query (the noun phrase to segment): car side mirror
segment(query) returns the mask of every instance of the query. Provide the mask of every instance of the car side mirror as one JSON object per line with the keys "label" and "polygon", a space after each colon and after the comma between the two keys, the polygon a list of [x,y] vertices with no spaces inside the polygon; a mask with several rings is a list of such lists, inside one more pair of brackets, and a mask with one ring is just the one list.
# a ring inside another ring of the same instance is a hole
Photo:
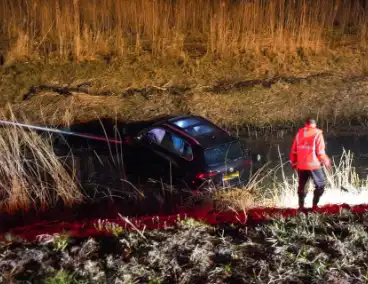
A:
{"label": "car side mirror", "polygon": [[139,141],[143,140],[144,136],[146,136],[147,132],[146,131],[143,131],[139,132],[136,136],[135,134],[134,139],[135,141]]}
{"label": "car side mirror", "polygon": [[138,135],[133,137],[133,138],[135,141],[139,141],[142,140],[143,136],[142,134]]}
{"label": "car side mirror", "polygon": [[189,157],[183,153],[181,153],[180,156],[182,158],[185,160],[190,161],[193,159],[193,156]]}
{"label": "car side mirror", "polygon": [[154,142],[150,139],[145,138],[145,133],[142,133],[134,137],[134,139],[136,142],[140,142],[143,141],[148,144],[152,144]]}

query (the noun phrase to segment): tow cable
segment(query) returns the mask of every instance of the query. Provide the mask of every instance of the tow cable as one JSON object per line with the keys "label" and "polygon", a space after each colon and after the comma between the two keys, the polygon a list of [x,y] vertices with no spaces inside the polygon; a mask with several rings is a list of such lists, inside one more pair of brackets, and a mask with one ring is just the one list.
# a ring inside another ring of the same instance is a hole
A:
{"label": "tow cable", "polygon": [[94,140],[105,141],[109,143],[120,144],[124,143],[123,142],[122,140],[111,139],[104,137],[92,135],[91,134],[81,133],[53,128],[45,127],[34,125],[16,122],[13,122],[4,120],[0,120],[0,124],[4,125],[15,126],[31,129],[36,130],[55,133],[67,135],[80,137]]}

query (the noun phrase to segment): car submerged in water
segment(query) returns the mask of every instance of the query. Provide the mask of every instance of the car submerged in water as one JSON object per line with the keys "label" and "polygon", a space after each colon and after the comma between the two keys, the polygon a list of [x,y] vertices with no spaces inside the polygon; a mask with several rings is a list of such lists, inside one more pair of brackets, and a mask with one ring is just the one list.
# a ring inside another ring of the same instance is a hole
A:
{"label": "car submerged in water", "polygon": [[[252,158],[249,151],[243,147],[239,139],[231,135],[226,131],[202,116],[187,115],[162,118],[156,118],[150,121],[127,124],[117,122],[111,119],[105,119],[80,123],[75,125],[70,129],[72,133],[84,134],[85,138],[72,135],[62,136],[56,143],[58,148],[65,149],[67,156],[70,148],[81,163],[81,171],[87,181],[97,176],[107,179],[111,182],[116,179],[120,181],[120,173],[121,167],[117,166],[117,161],[122,156],[124,176],[135,184],[149,180],[172,185],[177,188],[202,189],[212,189],[238,187],[244,184],[249,180],[253,168]],[[91,159],[96,160],[95,166],[91,167]],[[97,171],[89,169],[98,167]]]}
{"label": "car submerged in water", "polygon": [[252,166],[252,159],[249,151],[244,148],[237,137],[232,136],[226,131],[203,117],[190,115],[170,118],[159,121],[139,131],[135,135],[124,137],[130,148],[125,157],[138,167],[140,172],[149,174],[170,183],[183,185],[190,189],[213,188],[225,188],[241,186],[249,180]]}

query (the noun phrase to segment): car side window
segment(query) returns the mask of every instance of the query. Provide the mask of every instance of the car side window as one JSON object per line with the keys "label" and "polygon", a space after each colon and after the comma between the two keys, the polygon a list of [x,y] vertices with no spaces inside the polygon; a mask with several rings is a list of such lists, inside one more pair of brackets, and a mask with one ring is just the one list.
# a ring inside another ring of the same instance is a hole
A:
{"label": "car side window", "polygon": [[180,137],[174,134],[170,133],[171,139],[171,144],[169,147],[172,149],[168,149],[179,155],[183,158],[187,160],[191,160],[193,159],[193,155],[192,148],[187,142]]}
{"label": "car side window", "polygon": [[161,128],[153,128],[146,133],[145,138],[153,142],[170,151],[175,153],[181,157],[189,161],[193,159],[193,155],[192,148],[186,141],[177,135],[174,134]]}
{"label": "car side window", "polygon": [[144,136],[144,138],[155,143],[168,150],[177,154],[183,158],[189,161],[193,159],[193,155],[192,148],[185,140],[178,136],[162,128],[156,127],[158,128],[153,128],[148,131]]}
{"label": "car side window", "polygon": [[185,142],[184,145],[184,147],[182,155],[183,158],[190,161],[191,160],[193,160],[193,155],[192,148],[189,144]]}
{"label": "car side window", "polygon": [[150,141],[154,142],[160,145],[162,142],[165,136],[166,132],[164,129],[160,128],[155,128],[151,129],[146,133],[145,138]]}

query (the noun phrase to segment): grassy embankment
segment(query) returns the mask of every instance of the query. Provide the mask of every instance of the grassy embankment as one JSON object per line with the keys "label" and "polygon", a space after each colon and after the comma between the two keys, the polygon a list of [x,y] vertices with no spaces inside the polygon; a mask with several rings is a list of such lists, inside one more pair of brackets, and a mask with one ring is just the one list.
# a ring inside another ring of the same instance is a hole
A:
{"label": "grassy embankment", "polygon": [[270,222],[254,226],[234,225],[208,226],[191,219],[184,219],[174,228],[142,232],[129,232],[113,224],[106,224],[112,237],[80,239],[76,239],[66,234],[43,235],[35,242],[25,242],[9,237],[10,242],[0,244],[0,280],[4,282],[18,283],[29,281],[36,283],[205,283],[367,283],[367,243],[368,239],[367,214],[361,215],[343,211],[336,215],[318,214],[300,215],[284,219],[275,219]]}
{"label": "grassy embankment", "polygon": [[[193,113],[203,115],[223,125],[240,127],[249,124],[257,126],[293,124],[311,114],[330,124],[355,121],[365,125],[367,109],[367,59],[366,55],[368,10],[362,1],[317,1],[311,5],[309,1],[219,1],[151,1],[116,1],[108,0],[93,2],[84,0],[66,1],[17,1],[1,1],[0,57],[4,64],[0,69],[1,104],[10,103],[15,104],[15,111],[25,113],[34,121],[56,122],[66,114],[70,121],[114,114],[125,120],[147,119],[160,114],[174,114]],[[33,87],[41,87],[34,90],[35,96],[24,102],[23,97]]]}

